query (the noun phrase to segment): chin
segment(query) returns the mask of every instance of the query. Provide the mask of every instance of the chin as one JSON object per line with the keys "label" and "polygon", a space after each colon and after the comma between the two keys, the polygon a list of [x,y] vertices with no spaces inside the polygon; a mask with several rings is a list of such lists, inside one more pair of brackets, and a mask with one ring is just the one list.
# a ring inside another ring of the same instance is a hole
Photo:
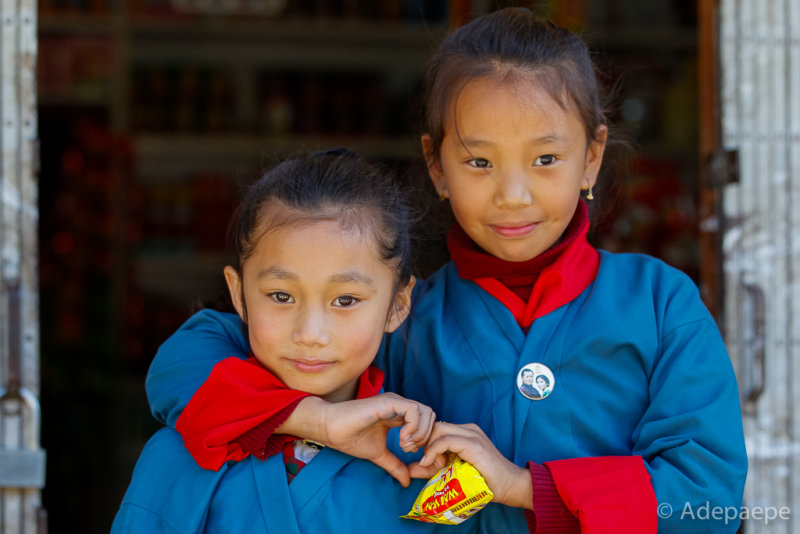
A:
{"label": "chin", "polygon": [[524,262],[532,259],[540,253],[532,253],[526,249],[522,251],[505,251],[501,254],[493,254],[497,257],[502,260],[510,262]]}

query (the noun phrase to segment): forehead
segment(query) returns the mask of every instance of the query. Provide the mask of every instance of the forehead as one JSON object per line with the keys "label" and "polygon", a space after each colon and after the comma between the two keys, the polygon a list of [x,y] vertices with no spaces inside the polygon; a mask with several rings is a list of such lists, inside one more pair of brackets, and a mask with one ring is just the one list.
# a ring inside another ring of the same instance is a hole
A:
{"label": "forehead", "polygon": [[374,273],[376,269],[382,270],[389,269],[381,259],[377,241],[371,232],[366,232],[356,226],[343,224],[341,220],[333,218],[308,218],[274,226],[266,230],[259,235],[252,254],[244,263],[244,269],[260,271],[273,266],[280,266],[280,270],[293,273],[297,276],[310,280],[328,279],[332,273],[357,271]]}
{"label": "forehead", "polygon": [[279,200],[274,199],[265,203],[259,214],[257,225],[257,233],[259,238],[281,229],[302,229],[316,223],[324,222],[338,227],[343,231],[363,239],[370,238],[375,242],[379,226],[379,221],[374,209],[363,205],[351,205],[324,203],[309,209],[290,206]]}
{"label": "forehead", "polygon": [[448,123],[460,132],[478,130],[488,127],[500,127],[513,129],[519,132],[550,129],[573,130],[583,131],[584,127],[575,108],[566,92],[559,98],[554,98],[550,91],[538,80],[540,75],[530,74],[517,75],[511,76],[492,75],[469,81],[457,92],[451,101]]}

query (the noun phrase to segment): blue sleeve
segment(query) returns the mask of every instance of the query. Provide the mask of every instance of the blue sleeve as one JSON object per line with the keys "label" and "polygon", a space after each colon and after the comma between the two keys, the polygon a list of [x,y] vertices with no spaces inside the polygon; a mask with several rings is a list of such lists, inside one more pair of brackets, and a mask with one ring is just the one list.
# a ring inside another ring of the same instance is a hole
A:
{"label": "blue sleeve", "polygon": [[660,355],[651,373],[649,391],[650,403],[634,433],[633,453],[642,455],[649,470],[658,504],[659,532],[736,532],[747,470],[747,461],[737,383],[730,359],[716,324],[702,303],[694,285],[687,281],[670,293],[663,309]]}
{"label": "blue sleeve", "polygon": [[163,517],[151,511],[132,504],[123,504],[120,508],[112,524],[110,534],[184,534],[167,523]]}
{"label": "blue sleeve", "polygon": [[148,371],[145,387],[152,414],[157,420],[173,428],[183,409],[197,390],[209,376],[214,365],[224,359],[231,356],[245,358],[249,353],[249,346],[238,315],[210,310],[202,310],[194,315],[161,345]]}
{"label": "blue sleeve", "polygon": [[112,525],[111,534],[198,534],[206,531],[207,517],[219,485],[229,471],[226,465],[219,471],[205,470],[199,467],[185,448],[179,434],[172,429],[162,428],[153,435],[144,447],[134,468],[130,483]]}

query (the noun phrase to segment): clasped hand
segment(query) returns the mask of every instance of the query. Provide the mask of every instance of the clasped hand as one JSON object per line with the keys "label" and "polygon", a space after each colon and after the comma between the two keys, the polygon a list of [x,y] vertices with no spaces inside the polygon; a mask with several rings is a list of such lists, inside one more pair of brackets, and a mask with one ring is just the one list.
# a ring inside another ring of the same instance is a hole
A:
{"label": "clasped hand", "polygon": [[[532,488],[530,475],[527,469],[513,464],[501,454],[482,430],[476,424],[452,424],[435,421],[435,413],[427,406],[392,393],[385,393],[374,397],[337,403],[326,403],[320,406],[319,418],[323,426],[319,432],[325,444],[344,453],[371,461],[384,469],[406,488],[410,483],[410,478],[429,478],[445,465],[449,453],[454,453],[472,464],[481,472],[494,495],[495,502],[532,509]],[[399,434],[400,446],[405,452],[414,452],[424,446],[425,452],[420,461],[407,465],[386,448],[387,433],[394,427],[402,427]]]}

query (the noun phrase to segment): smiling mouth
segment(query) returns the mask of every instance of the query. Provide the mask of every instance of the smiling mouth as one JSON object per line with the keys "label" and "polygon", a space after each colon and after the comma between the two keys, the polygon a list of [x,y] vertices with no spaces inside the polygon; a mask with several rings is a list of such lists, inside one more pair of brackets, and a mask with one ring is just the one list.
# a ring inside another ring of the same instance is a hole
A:
{"label": "smiling mouth", "polygon": [[528,223],[530,224],[512,225],[491,225],[492,229],[498,234],[503,237],[521,237],[530,233],[539,223]]}
{"label": "smiling mouth", "polygon": [[307,372],[311,373],[324,371],[335,365],[335,362],[323,360],[309,359],[289,359],[289,362],[297,369],[302,372]]}

